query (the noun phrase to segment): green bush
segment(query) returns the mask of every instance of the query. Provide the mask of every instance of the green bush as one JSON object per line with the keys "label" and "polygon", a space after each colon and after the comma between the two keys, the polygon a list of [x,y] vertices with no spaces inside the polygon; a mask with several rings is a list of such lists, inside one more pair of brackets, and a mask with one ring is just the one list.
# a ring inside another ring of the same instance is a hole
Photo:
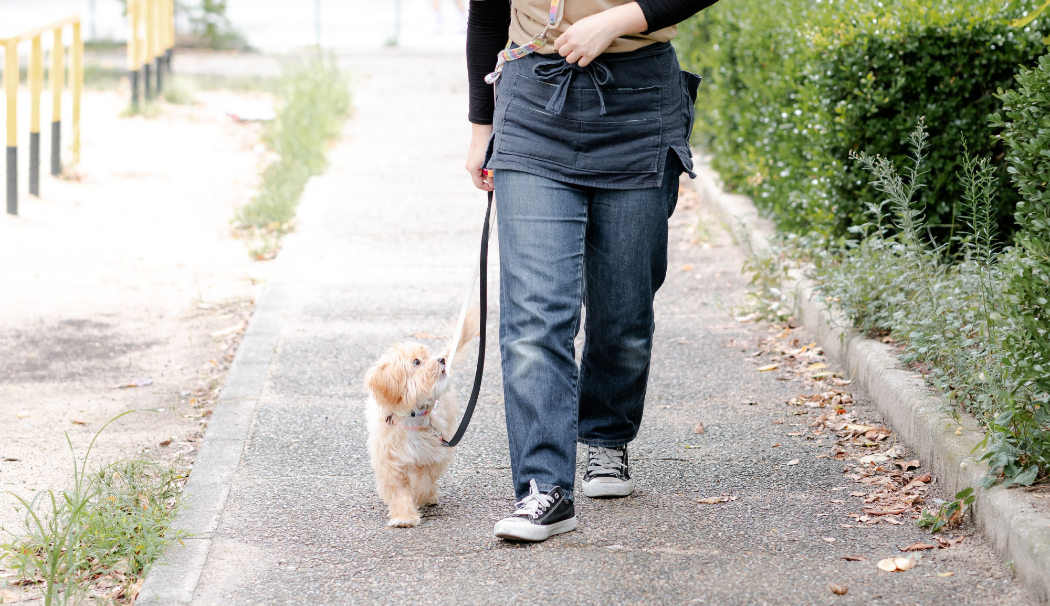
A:
{"label": "green bush", "polygon": [[1001,143],[993,139],[986,117],[1001,105],[993,91],[1010,85],[1020,65],[1033,65],[1043,50],[1040,19],[1020,30],[1006,22],[1032,3],[1022,0],[1002,14],[999,0],[912,0],[883,3],[873,0],[842,0],[824,3],[807,0],[741,0],[715,5],[684,25],[679,45],[684,64],[707,78],[698,98],[695,140],[713,153],[712,163],[730,188],[748,194],[785,229],[799,233],[814,232],[841,237],[851,225],[863,223],[867,205],[880,198],[857,165],[846,162],[849,151],[877,148],[897,166],[907,161],[909,132],[922,116],[935,143],[926,164],[934,177],[924,182],[913,203],[926,212],[927,226],[943,243],[955,232],[963,187],[954,175],[962,169],[958,134],[966,134],[973,155],[997,159],[996,216],[999,234],[1007,238],[1013,231],[1012,213],[1018,197],[1005,178]]}
{"label": "green bush", "polygon": [[1047,188],[1050,177],[1050,128],[1050,56],[1043,55],[1034,69],[1024,69],[1017,77],[1019,89],[999,93],[1004,115],[997,113],[991,116],[991,124],[1002,131],[998,138],[1005,146],[1007,169],[1022,198],[1017,205],[1015,219],[1021,229],[1007,274],[1005,312],[1011,320],[1011,329],[1006,339],[1006,359],[1013,381],[1003,397],[1007,405],[995,422],[997,432],[991,439],[995,455],[990,464],[1009,478],[1036,467],[1046,470],[1050,465],[1050,412],[1046,409],[1050,401],[1050,273],[1050,193]]}
{"label": "green bush", "polygon": [[925,167],[927,138],[921,126],[912,136],[913,156],[904,177],[883,157],[857,154],[858,165],[873,176],[872,184],[887,200],[868,206],[870,222],[851,229],[860,239],[845,241],[842,247],[816,252],[812,276],[829,302],[836,302],[851,324],[864,331],[889,332],[905,346],[902,362],[920,365],[928,381],[950,400],[973,414],[987,429],[983,459],[989,462],[990,472],[985,481],[986,487],[1002,477],[1005,485],[1030,484],[1050,470],[1050,416],[1041,410],[1047,399],[1025,376],[1018,376],[1016,357],[1010,347],[1028,313],[1002,294],[1019,264],[1027,264],[1018,248],[1003,252],[994,244],[996,166],[964,152],[959,180],[963,194],[959,210],[961,225],[958,258],[950,262],[944,253],[945,245],[932,244],[923,213],[913,205]]}

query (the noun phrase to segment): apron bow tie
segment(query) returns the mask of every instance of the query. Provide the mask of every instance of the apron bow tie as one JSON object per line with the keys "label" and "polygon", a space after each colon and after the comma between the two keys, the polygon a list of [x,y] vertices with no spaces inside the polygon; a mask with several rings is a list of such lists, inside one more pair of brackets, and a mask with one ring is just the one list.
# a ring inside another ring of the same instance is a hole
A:
{"label": "apron bow tie", "polygon": [[596,59],[585,67],[581,67],[577,64],[571,64],[562,59],[537,63],[533,69],[533,74],[543,81],[552,81],[559,78],[555,92],[546,106],[546,110],[550,111],[555,114],[560,114],[563,109],[568,90],[572,79],[575,73],[586,73],[592,81],[598,96],[600,107],[600,115],[605,115],[606,111],[602,87],[611,83],[613,79],[610,70],[601,62]]}

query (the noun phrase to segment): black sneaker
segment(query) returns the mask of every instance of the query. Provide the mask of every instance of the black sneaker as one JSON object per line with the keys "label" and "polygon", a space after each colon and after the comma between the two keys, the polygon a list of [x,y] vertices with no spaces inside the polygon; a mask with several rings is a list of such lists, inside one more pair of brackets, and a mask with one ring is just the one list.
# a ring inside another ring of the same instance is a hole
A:
{"label": "black sneaker", "polygon": [[627,445],[616,448],[609,448],[588,446],[588,466],[582,484],[583,493],[588,497],[622,497],[630,495],[634,489],[634,483],[629,474],[629,465]]}
{"label": "black sneaker", "polygon": [[554,535],[575,530],[577,526],[573,502],[567,499],[562,489],[556,486],[547,493],[540,492],[535,481],[530,480],[530,494],[516,503],[518,508],[512,515],[497,522],[493,531],[497,538],[520,541],[542,541]]}

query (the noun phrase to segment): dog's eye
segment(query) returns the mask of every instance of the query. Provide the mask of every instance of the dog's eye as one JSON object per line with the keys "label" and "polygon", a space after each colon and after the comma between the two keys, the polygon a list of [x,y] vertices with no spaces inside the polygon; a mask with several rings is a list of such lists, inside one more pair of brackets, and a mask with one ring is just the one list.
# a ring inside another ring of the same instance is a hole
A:
{"label": "dog's eye", "polygon": [[422,362],[418,359],[415,359],[414,361],[414,365],[419,366],[421,363]]}

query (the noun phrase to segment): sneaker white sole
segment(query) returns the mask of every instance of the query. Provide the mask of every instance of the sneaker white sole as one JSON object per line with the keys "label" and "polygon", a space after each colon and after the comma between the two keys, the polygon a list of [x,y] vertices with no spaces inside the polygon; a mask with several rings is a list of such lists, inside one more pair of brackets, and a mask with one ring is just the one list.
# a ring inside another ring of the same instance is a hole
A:
{"label": "sneaker white sole", "polygon": [[575,517],[544,526],[531,524],[527,522],[520,522],[516,520],[502,520],[496,523],[493,534],[500,539],[537,542],[545,540],[551,536],[571,531],[577,528],[577,518]]}
{"label": "sneaker white sole", "polygon": [[582,483],[582,488],[584,495],[591,498],[612,497],[623,497],[628,496],[633,493],[635,486],[634,479],[624,481],[592,481]]}

